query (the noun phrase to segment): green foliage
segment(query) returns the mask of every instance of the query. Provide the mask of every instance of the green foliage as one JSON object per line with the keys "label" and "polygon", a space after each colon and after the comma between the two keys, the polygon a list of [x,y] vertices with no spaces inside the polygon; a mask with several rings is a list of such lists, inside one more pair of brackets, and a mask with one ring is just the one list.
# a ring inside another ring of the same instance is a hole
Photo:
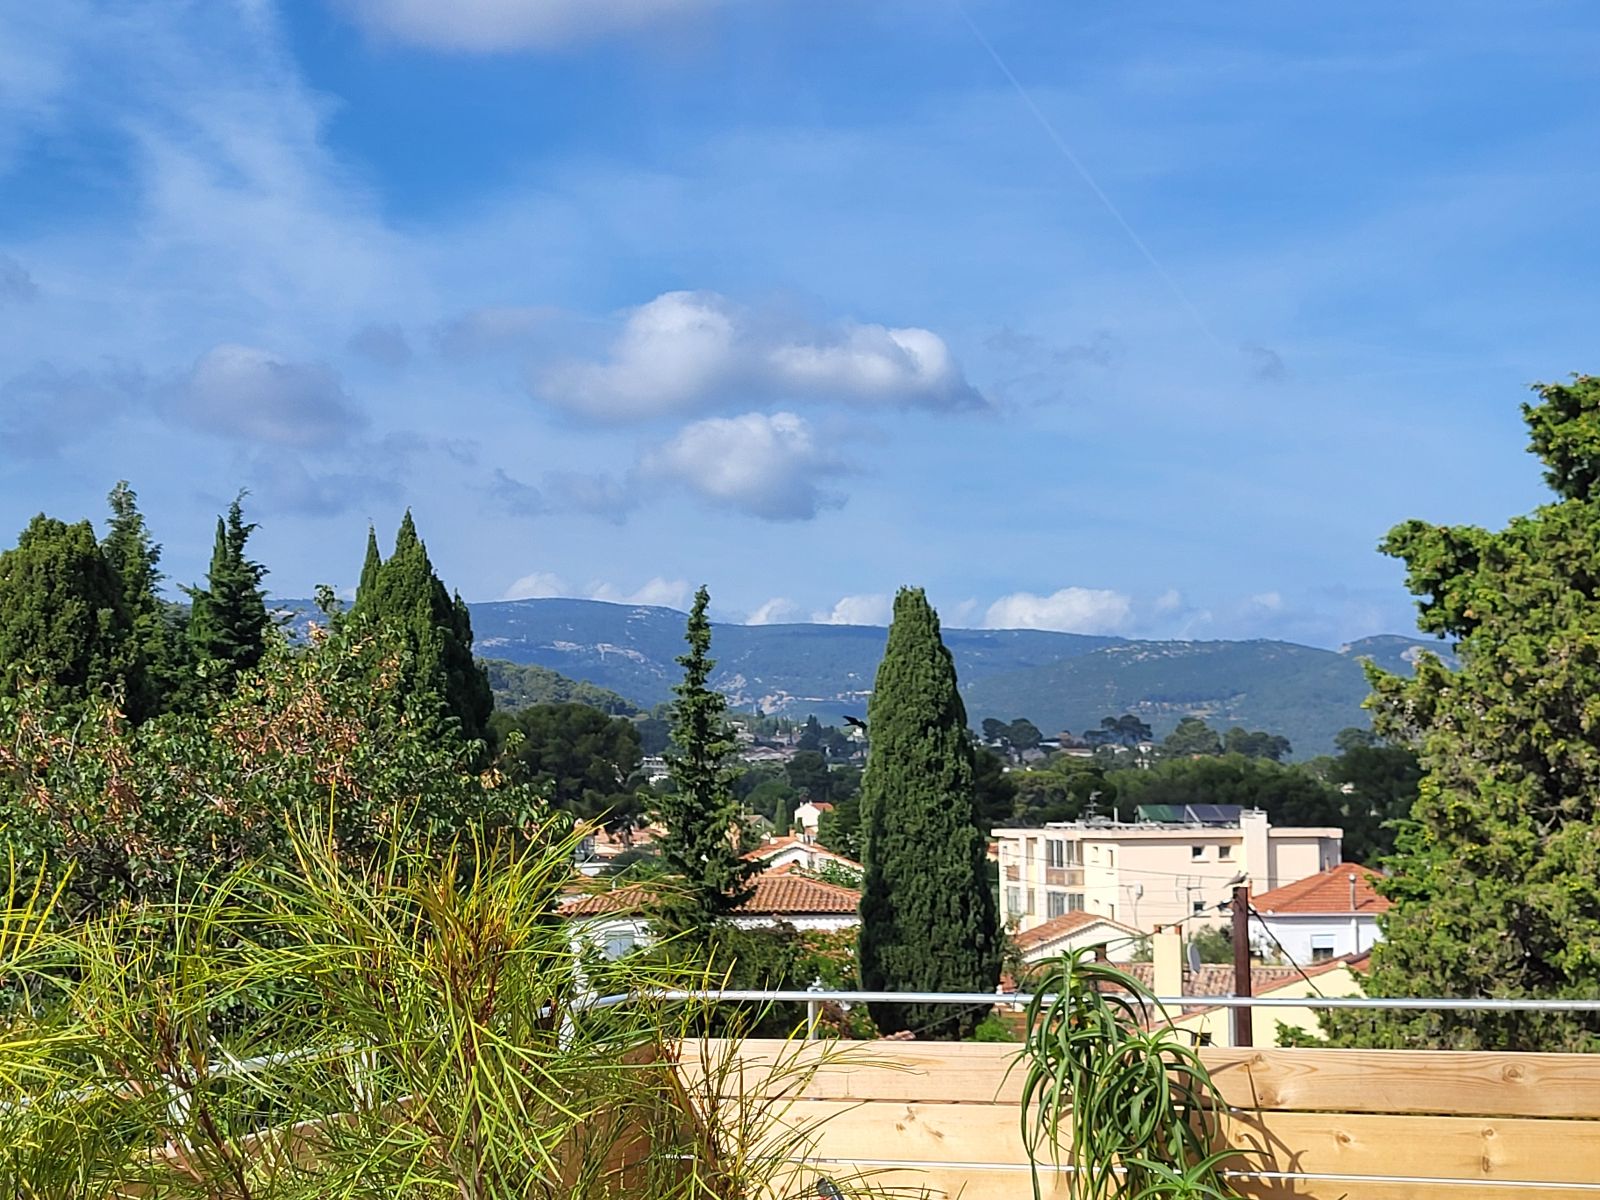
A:
{"label": "green foliage", "polygon": [[159,569],[161,549],[152,538],[137,505],[137,495],[126,481],[119,481],[107,498],[112,515],[101,543],[102,554],[120,582],[124,612],[130,625],[131,656],[137,658],[144,669],[131,677],[124,698],[124,710],[133,721],[143,720],[177,701],[187,684],[188,668],[185,637],[186,614],[161,599],[157,589],[163,577]]}
{"label": "green foliage", "polygon": [[1011,747],[1018,751],[1037,749],[1042,739],[1042,734],[1036,725],[1025,717],[1019,717],[1012,721],[1007,729],[1006,738]]}
{"label": "green foliage", "polygon": [[242,497],[234,499],[225,518],[219,517],[206,587],[186,589],[192,605],[186,633],[189,656],[224,693],[232,687],[238,675],[257,666],[266,651],[270,620],[261,583],[267,569],[245,556],[246,542],[257,526],[242,519]]}
{"label": "green foliage", "polygon": [[388,560],[377,560],[375,540],[370,530],[366,557],[352,615],[374,627],[388,625],[399,631],[407,643],[405,692],[436,697],[444,713],[458,722],[461,735],[468,740],[484,740],[494,702],[485,669],[472,657],[473,634],[470,616],[459,595],[451,596],[437,576],[408,509],[397,533],[394,551]]}
{"label": "green foliage", "polygon": [[1172,758],[1217,755],[1222,752],[1222,743],[1217,733],[1203,720],[1197,717],[1187,716],[1180,720],[1176,728],[1161,742],[1161,752],[1166,757]]}
{"label": "green foliage", "polygon": [[[571,869],[573,834],[547,826],[512,844],[469,835],[451,845],[401,826],[383,855],[351,860],[324,826],[291,828],[283,869],[243,868],[139,909],[123,908],[55,932],[48,889],[0,894],[0,979],[28,981],[28,1004],[10,1004],[0,1048],[0,1194],[43,1200],[154,1194],[173,1200],[290,1200],[390,1196],[427,1200],[615,1200],[619,1198],[748,1200],[775,1194],[816,1125],[784,1130],[772,1105],[740,1094],[732,1056],[700,1041],[711,1015],[703,1006],[652,1003],[652,991],[706,986],[703,972],[637,956],[577,971],[570,926],[551,917]],[[779,1051],[775,1088],[800,1090],[817,1067],[801,1057]],[[622,1009],[589,1008],[587,977],[640,998]],[[699,1049],[702,1068],[690,1079],[668,1065],[684,1045]],[[230,1021],[238,996],[276,998]],[[269,1152],[281,1136],[290,1154]]]}
{"label": "green foliage", "polygon": [[1189,945],[1194,947],[1202,963],[1232,963],[1234,959],[1233,943],[1230,930],[1224,927],[1203,927],[1189,938]]}
{"label": "green foliage", "polygon": [[1248,731],[1240,726],[1231,726],[1227,731],[1223,744],[1223,752],[1231,754],[1237,754],[1251,758],[1261,758],[1276,762],[1283,762],[1292,752],[1292,745],[1287,738],[1262,731]]}
{"label": "green foliage", "polygon": [[859,861],[861,857],[861,797],[852,796],[836,802],[832,811],[823,813],[819,821],[817,840],[823,847],[834,852]]}
{"label": "green foliage", "polygon": [[497,709],[515,711],[536,704],[579,703],[588,705],[612,716],[634,717],[642,714],[638,706],[613,692],[586,682],[576,681],[546,667],[494,659],[478,659],[486,674]]}
{"label": "green foliage", "polygon": [[1135,978],[1111,966],[1094,961],[1092,948],[1083,948],[1050,962],[1033,982],[1036,994],[1027,1011],[1027,1034],[1019,1062],[1024,1069],[1021,1129],[1032,1162],[1035,1198],[1042,1196],[1041,1173],[1046,1164],[1072,1166],[1064,1181],[1070,1200],[1109,1200],[1113,1197],[1225,1197],[1231,1195],[1221,1177],[1222,1162],[1236,1155],[1211,1145],[1207,1116],[1222,1106],[1214,1085],[1198,1054],[1165,1021],[1145,1030],[1145,1018],[1163,1012],[1153,993]]}
{"label": "green foliage", "polygon": [[42,865],[50,885],[65,881],[64,913],[105,913],[125,901],[152,902],[170,895],[179,877],[203,877],[233,864],[273,858],[284,850],[285,815],[296,811],[328,814],[341,847],[354,856],[374,852],[387,832],[404,823],[429,836],[446,837],[471,825],[492,830],[516,827],[546,809],[537,791],[475,770],[469,746],[434,729],[423,701],[400,691],[404,649],[391,638],[320,637],[304,651],[277,641],[257,669],[239,674],[233,694],[216,697],[207,713],[170,712],[133,727],[108,701],[94,700],[79,708],[53,706],[48,688],[0,700],[0,844],[19,860]]}
{"label": "green foliage", "polygon": [[736,748],[726,724],[726,697],[708,686],[715,663],[709,656],[712,629],[706,613],[710,596],[703,586],[698,590],[684,633],[690,650],[678,659],[684,673],[673,709],[673,741],[678,750],[668,755],[668,766],[676,789],[657,798],[657,812],[667,831],[659,843],[661,856],[684,881],[688,895],[671,918],[698,944],[708,943],[715,925],[753,894],[747,882],[758,866],[741,858],[733,837],[741,812],[731,788],[738,772],[731,760]]}
{"label": "green foliage", "polygon": [[797,794],[814,802],[830,802],[832,795],[832,775],[823,754],[817,750],[800,750],[785,763],[785,774],[791,789]]}
{"label": "green foliage", "polygon": [[503,760],[504,769],[516,781],[532,785],[562,810],[587,820],[598,820],[612,830],[643,826],[646,805],[639,793],[643,781],[638,776],[641,759],[638,734],[632,722],[581,703],[533,705],[512,715],[495,713],[498,737],[507,747]]}
{"label": "green foliage", "polygon": [[974,750],[975,821],[987,840],[988,830],[1010,823],[1014,817],[1019,786],[1005,769],[1001,757],[985,747],[977,746]]}
{"label": "green foliage", "polygon": [[982,1043],[1014,1043],[1020,1040],[1010,1027],[996,1014],[990,1012],[975,1026],[971,1037],[972,1041]]}
{"label": "green foliage", "polygon": [[73,525],[39,514],[21,534],[16,547],[0,554],[0,692],[12,696],[35,687],[46,705],[75,712],[108,696],[145,696],[144,660],[124,601],[122,583],[96,541],[92,527],[86,520]]}
{"label": "green foliage", "polygon": [[[1523,410],[1557,499],[1497,530],[1406,521],[1389,532],[1382,550],[1404,562],[1424,630],[1459,640],[1460,672],[1424,657],[1410,679],[1372,670],[1377,732],[1417,749],[1423,771],[1420,791],[1379,888],[1392,899],[1367,984],[1370,994],[1487,997],[1592,997],[1600,968],[1600,645],[1600,453],[1600,379],[1584,375],[1567,384],[1539,386],[1539,401]],[[1441,1013],[1338,1014],[1324,1022],[1338,1042],[1459,1049],[1593,1050],[1600,1046],[1600,1019],[1592,1015]]]}
{"label": "green foliage", "polygon": [[[938,619],[921,589],[904,588],[897,594],[887,648],[877,674],[868,720],[871,742],[861,801],[863,884],[859,949],[862,984],[867,990],[991,991],[999,979],[1001,947],[994,897],[986,879],[986,835],[977,829],[973,747],[952,659],[941,638]],[[886,1031],[917,1029],[920,1036],[951,1038],[969,1034],[974,1016],[935,1006],[887,1004],[873,1007],[874,1020]]]}

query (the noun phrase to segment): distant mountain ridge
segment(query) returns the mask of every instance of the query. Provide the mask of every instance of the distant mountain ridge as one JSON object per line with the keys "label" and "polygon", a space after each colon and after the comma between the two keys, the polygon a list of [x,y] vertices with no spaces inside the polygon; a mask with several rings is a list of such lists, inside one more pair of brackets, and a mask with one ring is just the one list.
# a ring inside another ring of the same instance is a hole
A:
{"label": "distant mountain ridge", "polygon": [[[1299,758],[1330,751],[1338,729],[1368,723],[1361,705],[1368,692],[1360,660],[1369,657],[1387,670],[1409,671],[1418,653],[1431,650],[1455,665],[1445,644],[1391,634],[1361,639],[1335,651],[1278,641],[1155,641],[1030,630],[945,629],[971,719],[1028,717],[1049,735],[1064,729],[1080,732],[1110,713],[1136,712],[1162,736],[1185,715],[1198,715],[1219,726],[1237,724],[1285,735]],[[483,658],[535,665],[612,692],[646,708],[669,699],[679,672],[685,614],[671,609],[574,599],[537,599],[471,604],[476,653]],[[754,626],[719,624],[714,629],[715,685],[739,707],[836,722],[844,713],[863,717],[888,632],[882,627],[796,624]],[[304,621],[310,602],[282,601],[280,605]]]}

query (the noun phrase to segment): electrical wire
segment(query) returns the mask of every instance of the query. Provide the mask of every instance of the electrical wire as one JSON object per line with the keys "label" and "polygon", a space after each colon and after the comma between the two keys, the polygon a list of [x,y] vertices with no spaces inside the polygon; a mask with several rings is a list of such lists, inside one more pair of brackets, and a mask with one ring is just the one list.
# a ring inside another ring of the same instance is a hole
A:
{"label": "electrical wire", "polygon": [[1284,958],[1301,976],[1310,986],[1318,997],[1326,998],[1312,978],[1304,969],[1288,952],[1266,921],[1265,917],[1251,904],[1247,904],[1248,914],[1255,917]]}

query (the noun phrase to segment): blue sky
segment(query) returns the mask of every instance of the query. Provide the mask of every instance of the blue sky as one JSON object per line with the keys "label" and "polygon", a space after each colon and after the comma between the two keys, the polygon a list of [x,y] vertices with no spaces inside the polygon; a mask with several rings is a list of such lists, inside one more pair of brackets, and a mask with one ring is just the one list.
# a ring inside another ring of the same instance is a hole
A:
{"label": "blue sky", "polygon": [[1400,568],[1373,548],[1404,517],[1499,524],[1544,496],[1516,411],[1528,383],[1594,369],[1599,15],[1582,3],[1087,5],[1045,0],[217,0],[0,5],[0,527],[15,531],[35,512],[100,519],[111,483],[132,480],[180,583],[203,574],[214,515],[242,487],[278,594],[353,583],[369,519],[386,539],[410,505],[444,578],[471,600],[559,594],[678,605],[704,580],[725,620],[881,620],[897,584],[924,584],[949,623],[1188,637],[1278,636],[1321,644],[1412,626]]}

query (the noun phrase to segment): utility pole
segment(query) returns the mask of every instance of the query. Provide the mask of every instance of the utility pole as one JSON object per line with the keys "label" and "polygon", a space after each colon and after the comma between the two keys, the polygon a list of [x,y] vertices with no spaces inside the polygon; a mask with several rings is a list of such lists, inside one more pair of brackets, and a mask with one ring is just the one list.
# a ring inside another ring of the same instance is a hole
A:
{"label": "utility pole", "polygon": [[[1253,994],[1250,959],[1249,929],[1250,891],[1248,884],[1233,886],[1230,909],[1234,964],[1234,995],[1247,998]],[[1233,1009],[1233,1044],[1237,1047],[1253,1046],[1253,1012],[1247,1005]]]}

